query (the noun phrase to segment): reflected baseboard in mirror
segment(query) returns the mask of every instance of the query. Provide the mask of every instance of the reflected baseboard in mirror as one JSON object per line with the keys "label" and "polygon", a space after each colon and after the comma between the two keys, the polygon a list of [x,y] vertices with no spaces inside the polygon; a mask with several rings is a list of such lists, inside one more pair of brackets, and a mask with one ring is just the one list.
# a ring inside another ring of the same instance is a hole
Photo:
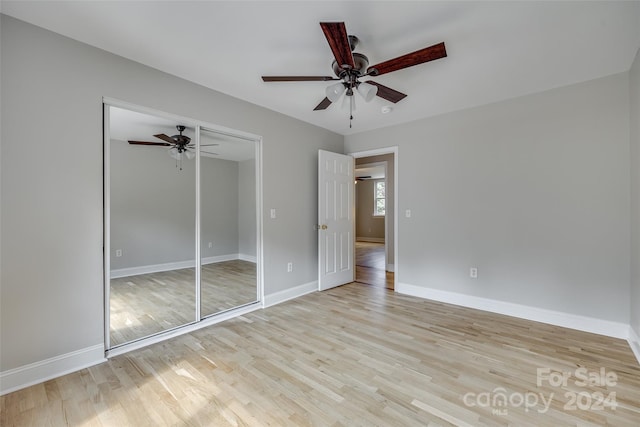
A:
{"label": "reflected baseboard in mirror", "polygon": [[[115,346],[129,342],[189,323],[194,321],[192,316],[187,317],[184,313],[192,313],[194,303],[193,296],[194,268],[183,269],[111,279],[111,315],[110,332],[111,344]],[[256,301],[256,263],[242,260],[232,260],[203,265],[201,272],[201,311],[204,317]]]}

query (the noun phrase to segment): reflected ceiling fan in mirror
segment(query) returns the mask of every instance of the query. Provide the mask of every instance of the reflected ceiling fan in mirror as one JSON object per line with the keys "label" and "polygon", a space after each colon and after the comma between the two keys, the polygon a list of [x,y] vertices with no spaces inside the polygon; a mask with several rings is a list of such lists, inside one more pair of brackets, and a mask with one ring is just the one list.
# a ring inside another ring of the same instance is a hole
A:
{"label": "reflected ceiling fan in mirror", "polygon": [[262,76],[263,82],[335,81],[341,81],[326,87],[326,96],[313,110],[324,110],[345,95],[343,102],[348,102],[350,111],[350,129],[355,107],[354,92],[358,93],[364,98],[365,102],[370,102],[376,95],[395,104],[407,96],[407,95],[371,80],[362,82],[358,79],[368,76],[374,77],[442,58],[447,56],[444,42],[428,47],[370,66],[367,57],[360,53],[353,52],[359,41],[356,36],[348,35],[344,22],[321,22],[320,25],[335,58],[332,64],[333,71],[336,77],[328,76]]}
{"label": "reflected ceiling fan in mirror", "polygon": [[[195,144],[191,144],[191,138],[182,134],[186,128],[184,125],[177,125],[176,127],[179,133],[178,135],[168,136],[165,134],[157,134],[153,136],[166,142],[159,142],[139,141],[129,140],[128,143],[134,145],[157,146],[167,146],[172,147],[168,150],[168,154],[173,158],[176,159],[176,167],[180,166],[180,170],[182,170],[182,160],[183,154],[189,160],[195,158]],[[209,146],[216,146],[220,144],[201,144],[200,147]],[[207,154],[217,155],[217,153],[208,152]]]}

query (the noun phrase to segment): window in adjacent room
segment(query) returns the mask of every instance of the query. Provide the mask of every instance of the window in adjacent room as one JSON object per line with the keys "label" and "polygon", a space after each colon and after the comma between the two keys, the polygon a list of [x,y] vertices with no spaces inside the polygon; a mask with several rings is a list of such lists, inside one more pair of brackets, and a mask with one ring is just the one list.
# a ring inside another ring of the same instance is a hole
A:
{"label": "window in adjacent room", "polygon": [[385,179],[374,181],[374,216],[384,216],[386,209],[386,196]]}

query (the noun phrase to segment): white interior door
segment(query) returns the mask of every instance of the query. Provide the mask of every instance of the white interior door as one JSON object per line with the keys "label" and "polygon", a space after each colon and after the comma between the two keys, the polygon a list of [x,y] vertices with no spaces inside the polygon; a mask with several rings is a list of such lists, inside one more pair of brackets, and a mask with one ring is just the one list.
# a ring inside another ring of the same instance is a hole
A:
{"label": "white interior door", "polygon": [[354,231],[355,227],[354,212],[355,207],[354,196],[354,161],[353,157],[323,150],[319,150],[319,169],[318,173],[319,187],[319,210],[318,214],[319,234],[319,290],[324,290],[354,281],[355,272],[354,261]]}

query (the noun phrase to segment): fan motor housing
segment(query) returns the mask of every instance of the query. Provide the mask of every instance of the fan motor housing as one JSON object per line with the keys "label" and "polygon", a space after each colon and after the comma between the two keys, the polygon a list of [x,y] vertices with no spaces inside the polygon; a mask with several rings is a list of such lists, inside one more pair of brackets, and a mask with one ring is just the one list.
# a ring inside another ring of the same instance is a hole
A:
{"label": "fan motor housing", "polygon": [[191,138],[184,135],[174,135],[171,137],[175,142],[175,143],[181,146],[189,144],[191,140]]}
{"label": "fan motor housing", "polygon": [[186,126],[182,125],[177,125],[176,127],[180,134],[171,136],[172,140],[173,139],[177,145],[181,147],[190,143],[191,139],[191,138],[185,135],[182,135],[182,133],[186,128]]}
{"label": "fan motor housing", "polygon": [[332,61],[332,66],[333,70],[337,77],[342,78],[347,74],[349,74],[349,72],[354,73],[358,76],[365,74],[369,64],[369,60],[365,55],[358,53],[352,53],[355,66],[353,69],[349,70],[344,69],[338,64],[336,60]]}

